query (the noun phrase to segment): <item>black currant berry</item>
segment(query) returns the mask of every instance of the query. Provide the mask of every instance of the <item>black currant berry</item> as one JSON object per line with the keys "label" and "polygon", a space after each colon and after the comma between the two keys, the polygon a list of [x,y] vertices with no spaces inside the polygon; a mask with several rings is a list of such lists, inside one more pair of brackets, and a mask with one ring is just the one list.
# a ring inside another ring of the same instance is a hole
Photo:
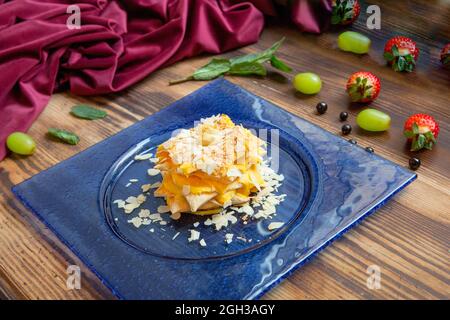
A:
{"label": "black currant berry", "polygon": [[346,112],[341,112],[339,116],[340,120],[342,121],[346,121],[348,117],[348,113]]}
{"label": "black currant berry", "polygon": [[344,124],[341,129],[343,134],[346,135],[351,134],[349,133],[353,130],[352,129],[351,125],[347,124]]}
{"label": "black currant berry", "polygon": [[319,102],[316,106],[317,112],[320,114],[324,114],[327,110],[327,104],[324,102]]}
{"label": "black currant berry", "polygon": [[411,170],[416,170],[420,167],[421,163],[421,160],[417,158],[412,158],[410,159],[409,160],[409,166]]}

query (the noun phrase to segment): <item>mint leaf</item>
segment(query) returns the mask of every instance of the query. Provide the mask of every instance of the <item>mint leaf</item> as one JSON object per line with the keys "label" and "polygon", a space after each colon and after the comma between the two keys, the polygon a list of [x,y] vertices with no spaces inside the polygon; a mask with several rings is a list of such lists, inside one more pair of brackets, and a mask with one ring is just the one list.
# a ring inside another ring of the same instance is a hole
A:
{"label": "mint leaf", "polygon": [[81,104],[83,105],[77,105],[73,106],[70,113],[76,117],[84,119],[91,120],[101,119],[107,116],[107,114],[105,111],[91,107],[92,106]]}
{"label": "mint leaf", "polygon": [[49,129],[48,130],[48,134],[53,137],[59,140],[68,144],[74,145],[78,144],[79,140],[80,140],[78,136],[75,134],[69,131],[59,129],[55,128],[51,128]]}
{"label": "mint leaf", "polygon": [[230,69],[230,62],[226,59],[219,59],[213,58],[209,63],[198,69],[192,75],[193,79],[198,80],[211,80],[229,71]]}
{"label": "mint leaf", "polygon": [[274,54],[276,52],[283,42],[285,38],[283,37],[282,39],[275,43],[269,48],[259,53],[255,53],[237,57],[235,58],[231,58],[230,61],[231,65],[239,64],[245,62],[254,62],[263,63],[269,61]]}
{"label": "mint leaf", "polygon": [[261,63],[255,62],[243,62],[239,64],[232,65],[228,74],[235,75],[257,75],[264,76],[268,73],[267,72],[265,68]]}
{"label": "mint leaf", "polygon": [[291,68],[285,64],[285,63],[280,60],[274,55],[273,54],[270,60],[271,65],[275,68],[282,71],[287,72],[291,72],[292,70],[292,68]]}
{"label": "mint leaf", "polygon": [[283,38],[274,44],[269,48],[259,53],[254,53],[229,59],[217,58],[212,59],[209,63],[196,70],[193,74],[184,78],[170,81],[170,85],[192,80],[211,80],[225,74],[242,75],[248,75],[252,74],[259,75],[265,75],[268,73],[262,64],[270,60],[273,66],[281,70],[290,70],[289,67],[276,58],[272,61],[274,54],[284,40]]}

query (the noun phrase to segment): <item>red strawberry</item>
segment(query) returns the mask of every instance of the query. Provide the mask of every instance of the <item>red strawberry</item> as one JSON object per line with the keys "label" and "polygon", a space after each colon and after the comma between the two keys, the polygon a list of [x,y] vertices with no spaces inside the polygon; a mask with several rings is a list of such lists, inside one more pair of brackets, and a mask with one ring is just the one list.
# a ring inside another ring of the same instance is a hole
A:
{"label": "red strawberry", "polygon": [[408,139],[411,143],[411,151],[417,151],[423,148],[431,150],[433,146],[436,142],[439,132],[439,128],[438,124],[433,117],[425,114],[414,114],[407,119],[404,125],[404,134]]}
{"label": "red strawberry", "polygon": [[401,71],[412,72],[414,68],[419,55],[419,50],[413,40],[409,38],[401,36],[397,36],[390,39],[386,44],[384,50],[384,57],[392,67],[396,71]]}
{"label": "red strawberry", "polygon": [[443,48],[440,54],[440,61],[445,65],[450,65],[450,42],[443,47]]}
{"label": "red strawberry", "polygon": [[350,97],[353,102],[370,102],[376,99],[380,92],[381,84],[379,78],[370,72],[364,71],[360,71],[351,75],[347,83],[347,91]]}
{"label": "red strawberry", "polygon": [[338,24],[345,25],[353,23],[358,17],[360,13],[360,5],[358,0],[332,0],[332,13],[331,24]]}

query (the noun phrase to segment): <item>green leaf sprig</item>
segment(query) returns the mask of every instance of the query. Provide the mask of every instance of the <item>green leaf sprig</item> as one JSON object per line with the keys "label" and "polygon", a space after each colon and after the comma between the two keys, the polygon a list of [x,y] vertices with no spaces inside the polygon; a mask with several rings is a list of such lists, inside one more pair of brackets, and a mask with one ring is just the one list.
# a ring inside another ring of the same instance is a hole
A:
{"label": "green leaf sprig", "polygon": [[263,63],[269,62],[275,68],[284,72],[291,72],[292,69],[276,57],[275,53],[281,45],[284,40],[284,38],[274,44],[269,48],[259,53],[253,53],[228,59],[220,58],[215,58],[195,71],[192,75],[181,79],[174,80],[169,82],[170,85],[176,84],[192,80],[211,80],[223,75],[236,75],[240,76],[255,75],[264,76],[268,73]]}
{"label": "green leaf sprig", "polygon": [[51,128],[49,129],[48,130],[48,134],[53,137],[63,142],[68,144],[75,145],[80,141],[80,138],[75,134],[69,131],[64,130],[55,128]]}
{"label": "green leaf sprig", "polygon": [[102,119],[103,118],[107,116],[107,114],[105,111],[91,107],[91,106],[83,104],[79,104],[81,105],[77,105],[73,106],[70,113],[76,117],[83,119],[92,120]]}

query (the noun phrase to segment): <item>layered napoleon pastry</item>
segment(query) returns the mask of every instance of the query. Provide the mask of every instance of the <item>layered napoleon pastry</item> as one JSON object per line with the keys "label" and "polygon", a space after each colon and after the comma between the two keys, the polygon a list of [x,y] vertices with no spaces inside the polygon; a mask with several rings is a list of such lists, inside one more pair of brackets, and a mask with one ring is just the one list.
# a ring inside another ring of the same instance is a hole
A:
{"label": "layered napoleon pastry", "polygon": [[200,120],[197,125],[190,129],[182,129],[171,138],[159,146],[156,154],[157,160],[155,168],[161,171],[162,179],[161,185],[155,192],[155,196],[164,197],[172,214],[179,213],[214,214],[229,206],[238,206],[248,203],[253,195],[264,187],[265,183],[262,173],[267,166],[263,161],[266,146],[265,142],[241,125],[235,125],[227,115],[223,114]]}

